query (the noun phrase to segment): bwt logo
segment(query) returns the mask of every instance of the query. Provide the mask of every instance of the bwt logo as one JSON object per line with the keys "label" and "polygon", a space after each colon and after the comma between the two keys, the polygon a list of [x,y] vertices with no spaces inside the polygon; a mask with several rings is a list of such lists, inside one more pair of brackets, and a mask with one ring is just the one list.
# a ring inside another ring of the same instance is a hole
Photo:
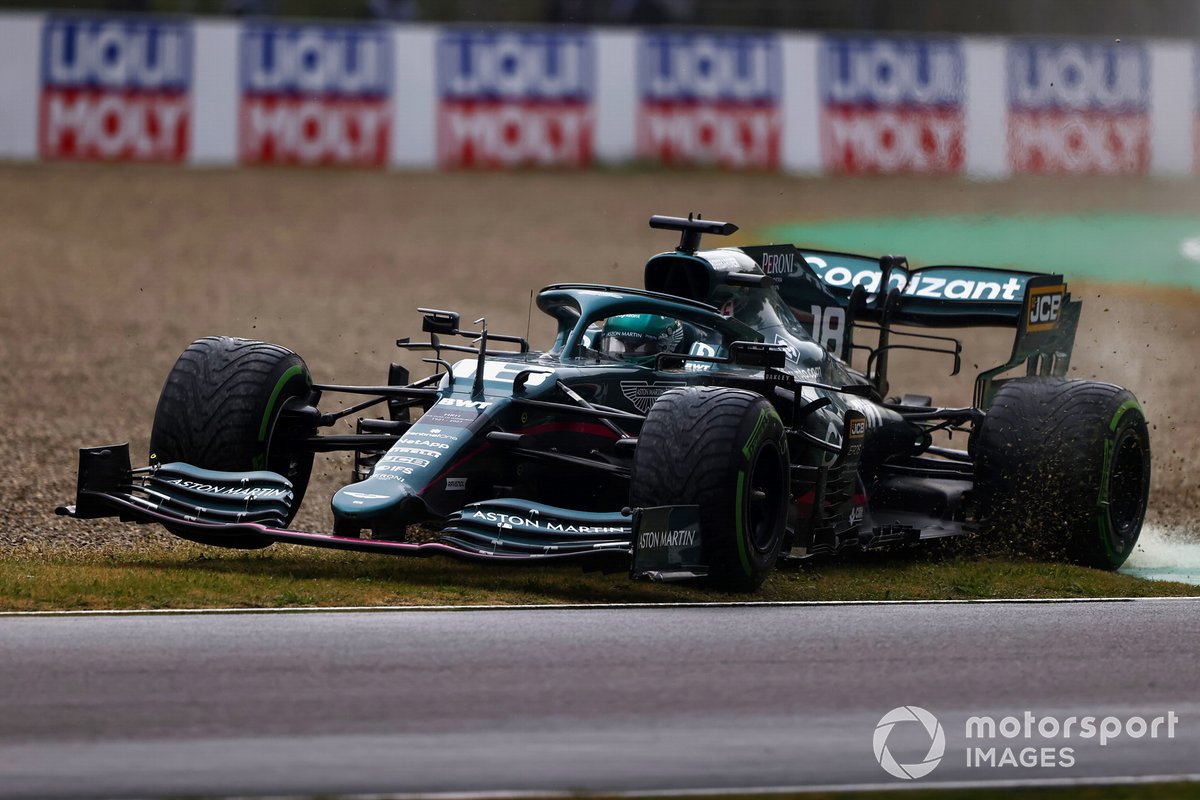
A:
{"label": "bwt logo", "polygon": [[44,24],[42,38],[42,85],[39,114],[39,149],[42,159],[181,161],[187,153],[192,51],[192,30],[187,24],[52,16]]}
{"label": "bwt logo", "polygon": [[965,63],[960,42],[949,40],[903,39],[879,39],[856,37],[822,38],[818,66],[822,106],[821,134],[823,159],[827,169],[844,172],[958,172],[963,166]]}
{"label": "bwt logo", "polygon": [[779,164],[781,59],[777,38],[767,35],[713,34],[654,34],[641,37],[638,56],[639,109],[637,127],[637,150],[640,157],[660,160],[669,164],[714,164],[724,167],[770,169]]}
{"label": "bwt logo", "polygon": [[239,122],[239,152],[243,162],[320,165],[382,166],[387,163],[391,112],[391,47],[385,32],[375,28],[250,25],[242,31],[240,45],[241,108]]}
{"label": "bwt logo", "polygon": [[442,34],[437,46],[437,74],[440,100],[437,120],[440,164],[448,167],[584,166],[591,162],[592,152],[595,55],[592,37],[586,33],[456,31]]}
{"label": "bwt logo", "polygon": [[1019,172],[1130,174],[1143,174],[1149,167],[1149,52],[1144,45],[1101,42],[1049,42],[1041,40],[1009,43],[1007,57],[1009,120],[1009,152],[1012,169]]}

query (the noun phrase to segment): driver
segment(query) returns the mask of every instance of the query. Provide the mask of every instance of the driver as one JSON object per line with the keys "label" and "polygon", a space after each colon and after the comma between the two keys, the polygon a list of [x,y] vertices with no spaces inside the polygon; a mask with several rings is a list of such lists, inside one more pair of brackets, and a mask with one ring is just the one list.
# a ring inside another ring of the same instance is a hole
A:
{"label": "driver", "polygon": [[606,355],[637,365],[652,366],[658,353],[678,353],[684,336],[683,326],[679,320],[652,314],[627,314],[608,318],[596,342],[595,349]]}

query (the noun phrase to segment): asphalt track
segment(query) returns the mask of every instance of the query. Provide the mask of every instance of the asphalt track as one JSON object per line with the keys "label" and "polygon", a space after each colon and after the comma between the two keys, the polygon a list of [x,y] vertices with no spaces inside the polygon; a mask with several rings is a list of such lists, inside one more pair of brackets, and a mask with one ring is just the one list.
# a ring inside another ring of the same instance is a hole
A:
{"label": "asphalt track", "polygon": [[[921,783],[1118,778],[1195,773],[1200,762],[1200,702],[1196,666],[1200,658],[1200,600],[1144,600],[1122,602],[602,609],[0,618],[0,795],[7,797],[527,791],[611,791],[900,783],[882,771],[871,750],[875,724],[892,707],[917,704],[936,715],[946,731],[945,758]],[[1101,747],[1096,740],[1025,739],[970,743],[998,746],[1073,747],[1072,768],[967,767],[964,728],[968,715],[1019,716],[1028,710],[1039,716],[1178,716],[1173,738],[1123,735]],[[931,741],[914,722],[896,728],[887,745],[901,764],[921,760]]]}

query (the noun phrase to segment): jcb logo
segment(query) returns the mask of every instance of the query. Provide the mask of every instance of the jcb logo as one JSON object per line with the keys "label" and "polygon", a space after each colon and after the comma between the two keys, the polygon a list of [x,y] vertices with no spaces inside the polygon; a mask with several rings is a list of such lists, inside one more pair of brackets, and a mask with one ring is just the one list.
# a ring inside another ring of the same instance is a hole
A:
{"label": "jcb logo", "polygon": [[1027,320],[1026,331],[1031,332],[1043,331],[1053,329],[1059,321],[1066,285],[1040,287],[1030,290],[1027,307]]}
{"label": "jcb logo", "polygon": [[859,419],[850,421],[849,426],[849,438],[860,438],[865,435],[866,429],[866,421],[862,419]]}

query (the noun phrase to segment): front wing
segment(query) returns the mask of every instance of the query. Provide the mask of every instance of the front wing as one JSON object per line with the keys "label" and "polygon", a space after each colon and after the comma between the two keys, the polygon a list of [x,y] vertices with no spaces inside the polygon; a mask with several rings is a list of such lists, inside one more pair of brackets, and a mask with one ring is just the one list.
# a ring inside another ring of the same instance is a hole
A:
{"label": "front wing", "polygon": [[[124,521],[161,524],[179,536],[218,546],[258,548],[274,542],[411,557],[446,556],[466,561],[501,563],[581,562],[586,566],[607,571],[629,570],[632,578],[664,581],[700,577],[708,572],[700,562],[701,544],[694,506],[627,509],[614,513],[580,512],[508,497],[471,504],[449,517],[433,541],[417,542],[370,539],[284,528],[293,497],[288,479],[271,472],[218,472],[176,463],[135,470],[130,465],[128,444],[81,449],[75,504],[56,508],[57,514],[86,519],[115,516]],[[681,548],[678,529],[690,526],[692,533]]]}

